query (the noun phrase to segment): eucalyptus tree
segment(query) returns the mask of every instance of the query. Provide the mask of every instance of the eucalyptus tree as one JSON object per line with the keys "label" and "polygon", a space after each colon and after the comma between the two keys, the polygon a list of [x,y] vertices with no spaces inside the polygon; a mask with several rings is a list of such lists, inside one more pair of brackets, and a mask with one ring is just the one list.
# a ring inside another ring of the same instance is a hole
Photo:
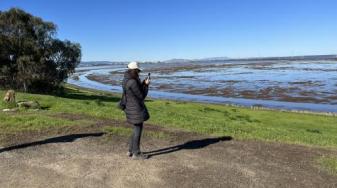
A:
{"label": "eucalyptus tree", "polygon": [[57,27],[54,23],[45,21],[22,10],[17,8],[13,8],[7,11],[0,12],[0,87],[17,89],[25,91],[49,91],[57,87],[75,71],[76,66],[80,63],[81,57],[81,48],[80,44],[71,42],[67,40],[63,41],[56,38]]}

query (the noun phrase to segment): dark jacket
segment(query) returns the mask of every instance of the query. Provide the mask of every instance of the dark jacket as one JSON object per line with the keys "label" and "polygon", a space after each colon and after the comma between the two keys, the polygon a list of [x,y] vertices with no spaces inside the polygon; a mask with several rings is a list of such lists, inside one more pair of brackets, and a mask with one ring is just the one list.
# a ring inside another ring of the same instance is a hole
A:
{"label": "dark jacket", "polygon": [[126,115],[127,121],[128,123],[133,124],[137,124],[142,123],[147,120],[149,119],[149,114],[144,102],[145,99],[148,93],[148,87],[146,84],[142,83],[141,82],[139,78],[133,78],[129,71],[126,71],[124,75],[123,86],[124,92],[125,90],[126,103],[126,107],[124,111]]}

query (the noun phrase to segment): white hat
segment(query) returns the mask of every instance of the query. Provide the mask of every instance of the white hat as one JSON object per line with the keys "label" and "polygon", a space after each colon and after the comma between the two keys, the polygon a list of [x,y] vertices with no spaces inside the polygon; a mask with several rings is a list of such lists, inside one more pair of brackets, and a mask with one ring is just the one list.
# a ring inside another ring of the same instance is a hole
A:
{"label": "white hat", "polygon": [[138,62],[133,61],[129,63],[127,67],[129,68],[127,69],[136,69],[141,70],[139,67]]}

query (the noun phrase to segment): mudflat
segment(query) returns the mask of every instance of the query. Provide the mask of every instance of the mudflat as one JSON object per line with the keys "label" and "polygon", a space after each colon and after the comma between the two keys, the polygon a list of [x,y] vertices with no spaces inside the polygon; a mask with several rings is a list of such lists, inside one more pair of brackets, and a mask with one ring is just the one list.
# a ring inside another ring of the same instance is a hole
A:
{"label": "mudflat", "polygon": [[[145,73],[152,72],[153,81],[151,86],[152,90],[167,92],[171,92],[198,95],[226,97],[265,100],[295,102],[321,104],[337,104],[335,92],[336,94],[337,76],[336,78],[337,65],[335,60],[318,60],[312,61],[286,60],[264,60],[234,61],[229,60],[225,61],[210,61],[171,63],[146,63],[142,64]],[[87,79],[107,85],[120,86],[123,75],[125,65],[119,64],[113,64],[109,65],[103,64],[90,67],[79,67],[76,74],[85,76],[80,78],[81,83],[88,83]],[[88,87],[96,84],[94,82],[90,82]],[[79,80],[72,83],[78,85]]]}

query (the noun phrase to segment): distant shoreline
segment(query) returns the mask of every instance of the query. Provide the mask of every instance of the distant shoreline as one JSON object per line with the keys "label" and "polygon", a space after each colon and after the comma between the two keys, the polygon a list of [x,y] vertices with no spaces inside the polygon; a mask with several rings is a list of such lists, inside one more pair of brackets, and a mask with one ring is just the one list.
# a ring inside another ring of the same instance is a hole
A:
{"label": "distant shoreline", "polygon": [[[216,61],[258,61],[279,60],[287,60],[291,61],[302,60],[309,60],[307,61],[314,60],[328,60],[337,61],[337,54],[332,54],[330,55],[313,55],[293,56],[284,56],[264,57],[254,57],[240,58],[220,57],[201,58],[199,59],[173,59],[157,61],[141,61],[139,62],[148,63],[176,63],[187,62]],[[97,63],[101,65],[113,63],[119,63],[124,64],[130,61],[83,61],[80,63]]]}
{"label": "distant shoreline", "polygon": [[[337,116],[337,112],[319,112],[307,110],[295,110],[285,109],[271,108],[260,106],[248,106],[236,104],[226,103],[210,103],[199,101],[180,100],[168,99],[155,98],[149,97],[149,99],[151,99],[163,101],[181,101],[189,103],[206,104],[218,105],[223,106],[231,106],[249,109],[258,110],[264,110],[282,112],[289,112],[305,114],[318,115],[333,116]],[[117,95],[120,96],[121,94],[120,92],[114,91],[109,91],[96,89],[79,86],[74,84],[66,83],[66,86],[69,87],[76,89],[94,92],[97,93]]]}

